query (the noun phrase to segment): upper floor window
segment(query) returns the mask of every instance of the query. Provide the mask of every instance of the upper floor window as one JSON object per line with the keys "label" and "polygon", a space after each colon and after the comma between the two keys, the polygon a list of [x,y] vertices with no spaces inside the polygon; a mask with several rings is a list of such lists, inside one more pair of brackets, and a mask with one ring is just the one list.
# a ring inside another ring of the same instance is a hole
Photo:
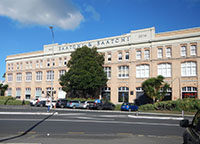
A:
{"label": "upper floor window", "polygon": [[162,58],[163,56],[163,49],[162,48],[158,48],[157,54],[157,58]]}
{"label": "upper floor window", "polygon": [[187,50],[186,46],[181,46],[181,56],[186,56],[187,54]]}
{"label": "upper floor window", "polygon": [[122,61],[122,53],[120,53],[122,52],[118,53],[118,60],[121,61]]}
{"label": "upper floor window", "polygon": [[40,71],[36,72],[36,81],[42,81],[42,73],[43,72]]}
{"label": "upper floor window", "polygon": [[39,68],[39,61],[37,59],[36,64],[36,68]]}
{"label": "upper floor window", "polygon": [[136,52],[136,58],[137,60],[141,59],[141,51],[139,50],[137,51]]}
{"label": "upper floor window", "polygon": [[181,64],[181,76],[196,76],[197,71],[196,70],[196,62],[185,62]]}
{"label": "upper floor window", "polygon": [[149,59],[150,57],[150,51],[149,50],[145,50],[144,53],[144,59]]}
{"label": "upper floor window", "polygon": [[44,67],[43,66],[43,60],[40,60],[40,68]]}
{"label": "upper floor window", "polygon": [[118,77],[121,78],[128,78],[129,76],[129,66],[119,66],[118,69]]}
{"label": "upper floor window", "polygon": [[161,75],[165,77],[171,77],[171,64],[167,63],[161,63],[163,64],[158,64],[158,75]]}
{"label": "upper floor window", "polygon": [[26,72],[26,81],[31,81],[32,79],[32,73],[30,72]]}
{"label": "upper floor window", "polygon": [[108,79],[112,78],[111,77],[111,67],[104,67],[104,70],[106,74]]}
{"label": "upper floor window", "polygon": [[196,54],[196,45],[191,45],[190,48],[190,54],[191,56],[195,56]]}
{"label": "upper floor window", "polygon": [[125,55],[125,60],[129,60],[129,52],[126,52]]}
{"label": "upper floor window", "polygon": [[17,73],[16,76],[16,82],[21,82],[22,80],[22,73]]}
{"label": "upper floor window", "polygon": [[171,48],[167,47],[169,48],[166,48],[166,57],[169,58],[171,57]]}
{"label": "upper floor window", "polygon": [[60,78],[60,77],[66,73],[66,70],[59,70],[59,80]]}
{"label": "upper floor window", "polygon": [[54,71],[47,71],[47,81],[55,80],[54,79]]}
{"label": "upper floor window", "polygon": [[12,82],[13,80],[13,74],[11,73],[8,74],[8,79],[7,80],[8,82]]}
{"label": "upper floor window", "polygon": [[59,60],[58,65],[61,66],[62,66],[62,58],[59,58]]}
{"label": "upper floor window", "polygon": [[150,70],[149,69],[149,65],[145,65],[147,64],[143,65],[140,65],[136,66],[136,78],[148,78],[149,76]]}
{"label": "upper floor window", "polygon": [[110,62],[111,60],[111,56],[110,52],[107,56],[107,61]]}

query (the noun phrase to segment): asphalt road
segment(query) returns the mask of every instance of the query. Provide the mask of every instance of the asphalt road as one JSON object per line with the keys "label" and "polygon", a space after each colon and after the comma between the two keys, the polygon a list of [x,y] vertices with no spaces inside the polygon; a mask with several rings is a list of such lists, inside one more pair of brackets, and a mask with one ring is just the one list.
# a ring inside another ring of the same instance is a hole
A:
{"label": "asphalt road", "polygon": [[160,116],[152,115],[154,116],[135,117],[135,113],[128,113],[96,111],[88,111],[70,110],[66,111],[58,110],[52,111],[52,113],[45,113],[46,109],[0,109],[0,142],[7,143],[11,143],[15,142],[20,143],[46,143],[50,144],[57,143],[65,143],[76,144],[74,143],[88,144],[92,143],[99,144],[109,144],[127,143],[142,144],[161,144],[177,144],[182,143],[182,134],[184,129],[179,127],[179,119],[166,119],[170,116]]}

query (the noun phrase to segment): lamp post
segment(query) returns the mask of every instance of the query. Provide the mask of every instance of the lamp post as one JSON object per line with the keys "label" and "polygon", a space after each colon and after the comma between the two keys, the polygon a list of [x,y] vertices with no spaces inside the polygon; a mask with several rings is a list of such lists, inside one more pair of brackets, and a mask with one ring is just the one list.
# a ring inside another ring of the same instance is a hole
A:
{"label": "lamp post", "polygon": [[53,26],[49,26],[50,29],[52,34],[52,58],[51,62],[52,60],[51,69],[51,96],[50,103],[50,107],[52,107],[52,103],[53,93],[53,63],[54,49],[54,35]]}

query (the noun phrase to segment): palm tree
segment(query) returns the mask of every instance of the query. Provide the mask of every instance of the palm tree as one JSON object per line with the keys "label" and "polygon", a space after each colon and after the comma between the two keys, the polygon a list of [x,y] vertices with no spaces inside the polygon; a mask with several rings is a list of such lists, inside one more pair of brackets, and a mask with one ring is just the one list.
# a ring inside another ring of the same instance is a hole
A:
{"label": "palm tree", "polygon": [[153,101],[154,104],[157,100],[161,101],[164,97],[166,93],[168,88],[169,88],[169,85],[168,84],[164,82],[164,77],[160,75],[155,78],[150,78],[146,80],[142,83],[142,87],[146,95],[152,99]]}

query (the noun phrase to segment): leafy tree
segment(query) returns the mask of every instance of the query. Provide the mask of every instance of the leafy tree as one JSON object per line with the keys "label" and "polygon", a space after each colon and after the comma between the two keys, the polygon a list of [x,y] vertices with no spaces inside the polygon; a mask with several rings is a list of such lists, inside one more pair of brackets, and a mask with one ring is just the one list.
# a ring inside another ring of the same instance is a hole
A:
{"label": "leafy tree", "polygon": [[169,83],[168,85],[165,81],[164,83],[164,77],[160,75],[155,78],[150,78],[146,80],[142,83],[142,87],[146,95],[152,99],[153,101],[154,104],[157,100],[161,101],[163,99],[167,92],[168,87],[169,89]]}
{"label": "leafy tree", "polygon": [[8,85],[3,85],[1,82],[0,87],[0,96],[4,96],[5,94],[6,89],[7,91]]}
{"label": "leafy tree", "polygon": [[104,57],[103,55],[98,53],[96,48],[89,48],[85,45],[84,47],[76,49],[71,55],[71,59],[69,61],[67,65],[69,69],[70,70],[64,74],[66,75],[61,76],[60,81],[60,86],[61,84],[63,90],[67,92],[70,97],[87,98],[95,98],[99,95],[100,89],[106,85],[107,79],[106,75],[103,68],[104,61]]}

